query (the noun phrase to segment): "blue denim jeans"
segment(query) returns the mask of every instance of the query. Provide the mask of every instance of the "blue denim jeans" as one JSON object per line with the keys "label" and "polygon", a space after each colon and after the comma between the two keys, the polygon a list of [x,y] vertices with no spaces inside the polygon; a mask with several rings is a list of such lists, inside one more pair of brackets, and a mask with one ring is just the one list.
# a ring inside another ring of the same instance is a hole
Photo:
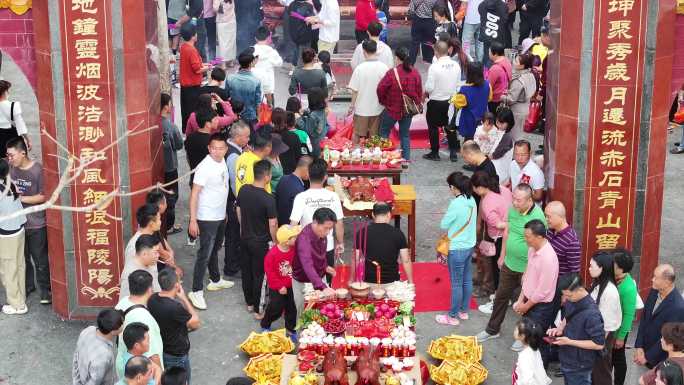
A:
{"label": "blue denim jeans", "polygon": [[180,367],[185,369],[187,374],[187,384],[189,385],[191,382],[191,367],[189,357],[189,355],[180,356],[176,356],[164,353],[163,358],[164,368],[167,369],[171,367]]}
{"label": "blue denim jeans", "polygon": [[570,371],[565,369],[561,366],[561,370],[563,374],[564,378],[565,385],[592,385],[591,376],[592,369],[582,370],[574,370]]}
{"label": "blue denim jeans", "polygon": [[483,43],[479,41],[480,24],[468,24],[464,23],[462,35],[463,49],[474,61],[482,62],[484,55],[484,50]]}
{"label": "blue denim jeans", "polygon": [[457,317],[458,313],[468,313],[470,301],[472,294],[472,271],[471,262],[473,248],[463,249],[450,250],[448,256],[448,265],[451,287],[451,308],[448,314],[452,317]]}
{"label": "blue denim jeans", "polygon": [[409,132],[412,120],[412,115],[405,115],[402,119],[398,120],[391,117],[386,110],[381,114],[380,135],[381,137],[388,138],[394,125],[398,122],[399,128],[399,133],[403,158],[410,161],[410,137]]}
{"label": "blue denim jeans", "polygon": [[682,149],[684,149],[684,124],[678,126],[681,127],[682,131],[682,136],[679,143],[680,143],[678,147]]}

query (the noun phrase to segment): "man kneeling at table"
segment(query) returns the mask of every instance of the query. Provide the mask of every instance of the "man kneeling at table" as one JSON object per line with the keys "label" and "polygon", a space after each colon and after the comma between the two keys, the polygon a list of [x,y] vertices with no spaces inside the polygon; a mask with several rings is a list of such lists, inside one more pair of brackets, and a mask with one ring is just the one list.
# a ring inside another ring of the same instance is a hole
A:
{"label": "man kneeling at table", "polygon": [[[377,283],[375,262],[380,266],[380,284],[388,284],[400,280],[399,261],[401,262],[409,282],[413,283],[412,265],[406,237],[402,231],[390,224],[392,217],[392,206],[384,202],[377,202],[372,209],[373,222],[367,226],[367,235],[356,234],[355,252],[360,253],[365,247],[365,275],[364,280],[369,283]],[[365,240],[363,245],[361,240]]]}

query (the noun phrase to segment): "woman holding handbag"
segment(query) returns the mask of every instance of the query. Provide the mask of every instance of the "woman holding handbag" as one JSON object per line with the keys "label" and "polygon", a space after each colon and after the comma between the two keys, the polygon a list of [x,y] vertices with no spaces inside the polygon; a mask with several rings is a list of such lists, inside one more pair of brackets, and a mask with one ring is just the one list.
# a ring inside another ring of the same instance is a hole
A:
{"label": "woman holding handbag", "polygon": [[445,325],[458,326],[461,320],[467,320],[472,291],[472,270],[471,263],[473,248],[476,243],[477,206],[473,197],[472,186],[469,178],[460,172],[453,172],[447,178],[447,183],[454,197],[450,203],[445,214],[440,223],[440,228],[446,230],[449,244],[447,262],[449,272],[451,288],[451,307],[448,314],[440,314],[436,316],[436,322]]}
{"label": "woman holding handbag", "polygon": [[517,56],[514,66],[514,70],[507,93],[502,96],[501,100],[502,104],[510,108],[514,115],[515,125],[511,131],[513,142],[522,138],[524,124],[528,116],[530,108],[530,101],[537,91],[537,80],[532,72],[533,60],[533,55],[528,53],[524,53]]}
{"label": "woman holding handbag", "polygon": [[[410,160],[410,141],[409,132],[413,116],[421,111],[423,92],[420,74],[412,65],[409,59],[409,50],[403,46],[395,50],[395,68],[387,72],[378,85],[377,92],[379,103],[385,107],[381,117],[380,134],[383,138],[388,138],[393,127],[398,123],[403,160]],[[405,162],[402,167],[408,167]]]}
{"label": "woman holding handbag", "polygon": [[9,100],[9,90],[12,86],[10,82],[4,80],[0,80],[0,158],[4,158],[6,153],[6,145],[11,139],[22,136],[28,149],[30,152],[31,146],[26,125],[23,119],[21,106],[19,102],[13,102]]}
{"label": "woman holding handbag", "polygon": [[483,171],[476,171],[471,178],[474,193],[481,197],[478,218],[477,234],[482,236],[478,249],[484,261],[482,266],[485,271],[482,288],[488,294],[494,293],[498,286],[499,272],[497,261],[501,254],[503,237],[507,221],[508,211],[512,205],[512,194],[510,190],[499,185],[498,181],[493,178]]}

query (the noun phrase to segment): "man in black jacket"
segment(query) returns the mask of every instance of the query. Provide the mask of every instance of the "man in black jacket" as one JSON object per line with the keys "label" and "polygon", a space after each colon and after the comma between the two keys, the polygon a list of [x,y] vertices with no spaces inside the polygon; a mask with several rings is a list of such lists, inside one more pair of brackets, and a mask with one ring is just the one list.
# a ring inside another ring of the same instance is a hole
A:
{"label": "man in black jacket", "polygon": [[519,8],[521,19],[519,29],[519,39],[518,44],[521,45],[524,39],[530,37],[534,38],[535,37],[540,36],[540,30],[543,24],[543,20],[549,10],[550,4],[550,0],[524,0]]}
{"label": "man in black jacket", "polygon": [[308,0],[294,0],[287,9],[289,19],[288,21],[289,35],[291,39],[297,47],[296,51],[297,65],[302,65],[302,61],[301,54],[304,49],[311,47],[314,36],[312,26],[315,20],[315,11],[313,6]]}
{"label": "man in black jacket", "polygon": [[488,53],[491,43],[495,41],[505,45],[506,38],[506,34],[510,33],[507,27],[508,19],[509,15],[506,3],[500,0],[485,0],[479,5],[478,10],[480,17],[480,28],[479,39],[483,44],[483,50],[484,54],[482,60],[484,66],[489,67],[491,63]]}
{"label": "man in black jacket", "polygon": [[672,266],[668,264],[663,264],[656,267],[653,274],[652,283],[652,289],[645,303],[635,343],[634,363],[652,368],[667,358],[667,353],[663,351],[660,343],[662,325],[668,322],[684,322],[684,299],[675,286],[676,275]]}

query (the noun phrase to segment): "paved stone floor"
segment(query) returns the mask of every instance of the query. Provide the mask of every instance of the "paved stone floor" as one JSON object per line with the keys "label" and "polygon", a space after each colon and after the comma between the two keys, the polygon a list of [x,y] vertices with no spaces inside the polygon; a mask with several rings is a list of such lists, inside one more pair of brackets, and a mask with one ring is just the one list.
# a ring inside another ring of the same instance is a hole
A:
{"label": "paved stone floor", "polygon": [[[24,316],[7,316],[0,314],[0,384],[27,385],[70,383],[72,354],[78,334],[89,322],[65,321],[58,318],[49,307],[38,305],[38,298],[34,295],[28,299],[29,313]],[[201,312],[202,327],[191,335],[191,356],[194,384],[211,385],[224,384],[228,378],[241,375],[247,359],[235,349],[250,331],[258,330],[258,323],[243,311],[244,304],[240,289],[236,287],[228,290],[206,294],[209,310]],[[412,152],[413,163],[403,178],[403,183],[414,184],[418,192],[417,221],[417,253],[419,262],[434,259],[432,248],[438,232],[437,224],[447,205],[449,196],[444,180],[449,172],[460,169],[462,163],[453,164],[446,162],[436,163],[424,161],[419,157],[425,152],[418,150]],[[660,250],[660,257],[663,262],[673,263],[679,272],[684,272],[684,264],[680,253],[684,246],[684,238],[676,235],[684,232],[684,225],[677,219],[684,208],[684,180],[677,176],[684,167],[684,156],[673,156],[668,154]],[[502,338],[485,343],[483,364],[490,370],[486,385],[510,385],[510,374],[517,355],[508,348],[512,342],[512,326],[518,317],[510,311],[503,327]],[[433,313],[418,314],[419,351],[424,352],[432,339],[451,333],[471,335],[481,331],[488,317],[475,311],[470,320],[457,327],[436,326]],[[38,142],[37,117],[35,96],[18,69],[12,63],[6,62],[0,75],[13,83],[12,98],[22,102],[34,142]],[[176,251],[177,257],[186,272],[191,272],[196,249],[185,245],[185,235],[174,235],[170,239]],[[187,204],[188,190],[185,183],[181,183],[180,201],[177,218],[187,227]],[[276,105],[284,105],[287,80],[285,74],[278,73]],[[627,384],[636,384],[639,370],[630,364]],[[669,135],[668,145],[679,140],[681,131]],[[182,174],[188,168],[182,151],[180,162]],[[336,111],[347,110],[343,104],[333,106]],[[31,154],[39,159],[40,153],[37,147]],[[531,138],[536,144],[542,140],[537,136]],[[553,384],[561,384],[562,380],[555,378]],[[680,288],[684,287],[681,277],[684,273],[680,273]],[[0,287],[0,298],[4,298],[4,291]],[[273,327],[282,325],[281,321]]]}

